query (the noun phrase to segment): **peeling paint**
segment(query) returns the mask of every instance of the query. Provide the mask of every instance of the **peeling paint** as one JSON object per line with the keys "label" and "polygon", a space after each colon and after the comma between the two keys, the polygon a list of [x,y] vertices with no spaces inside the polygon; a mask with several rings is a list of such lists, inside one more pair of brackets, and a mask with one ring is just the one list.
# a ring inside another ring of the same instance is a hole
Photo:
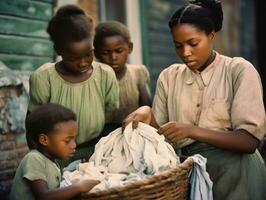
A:
{"label": "peeling paint", "polygon": [[29,99],[29,81],[30,71],[22,71],[12,70],[7,67],[0,61],[0,102],[0,134],[4,134],[9,132],[18,133],[25,133],[25,121],[26,115]]}
{"label": "peeling paint", "polygon": [[25,133],[25,121],[27,110],[29,97],[28,99],[28,96],[25,91],[22,87],[22,94],[18,96],[17,97],[17,93],[15,90],[11,90],[8,102],[7,117],[8,120],[7,120],[10,125],[10,130],[15,133]]}

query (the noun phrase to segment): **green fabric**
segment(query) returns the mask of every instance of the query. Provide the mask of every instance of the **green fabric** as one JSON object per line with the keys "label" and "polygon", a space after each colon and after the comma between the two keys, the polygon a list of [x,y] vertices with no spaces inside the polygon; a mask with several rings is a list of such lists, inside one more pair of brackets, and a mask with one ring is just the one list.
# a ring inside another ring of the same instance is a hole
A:
{"label": "green fabric", "polygon": [[60,182],[61,178],[61,174],[59,169],[55,163],[50,160],[38,151],[36,150],[31,150],[22,160],[16,172],[15,178],[14,178],[11,191],[10,198],[12,200],[21,200],[23,199],[28,200],[35,199],[31,190],[28,184],[25,179],[25,178],[31,181],[38,180],[42,180],[46,182],[47,182],[48,186],[49,189],[53,189],[59,187]]}
{"label": "green fabric", "polygon": [[189,156],[196,154],[200,154],[207,158],[207,163],[206,168],[208,172],[213,183],[213,192],[215,200],[266,200],[266,190],[265,186],[266,180],[266,169],[263,161],[260,155],[257,150],[252,154],[247,154],[235,153],[219,149],[213,146],[202,143],[196,142],[186,147],[182,148],[182,155]]}
{"label": "green fabric", "polygon": [[30,82],[30,99],[29,110],[31,111],[40,105],[49,102],[56,103],[68,107],[76,113],[78,121],[78,134],[76,140],[77,144],[83,143],[97,137],[101,132],[103,128],[105,120],[105,111],[114,111],[118,106],[119,99],[118,88],[118,84],[114,73],[111,67],[97,62],[93,62],[93,73],[89,79],[80,83],[69,83],[61,78],[55,69],[55,63],[47,63],[39,68],[31,75]]}

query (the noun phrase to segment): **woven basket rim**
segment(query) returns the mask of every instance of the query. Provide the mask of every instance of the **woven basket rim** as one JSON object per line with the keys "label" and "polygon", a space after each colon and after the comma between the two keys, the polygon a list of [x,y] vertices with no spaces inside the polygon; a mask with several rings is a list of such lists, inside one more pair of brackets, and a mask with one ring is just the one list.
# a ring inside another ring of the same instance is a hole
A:
{"label": "woven basket rim", "polygon": [[179,164],[175,167],[166,170],[155,175],[149,176],[137,181],[126,184],[128,185],[123,186],[115,187],[100,191],[94,192],[83,193],[82,196],[83,198],[90,197],[95,197],[99,196],[110,195],[114,193],[118,193],[123,191],[127,191],[133,188],[137,188],[146,186],[151,185],[159,181],[168,181],[169,178],[176,179],[176,175],[188,175],[188,174],[192,167],[193,163],[193,159],[191,158],[187,158],[184,162]]}

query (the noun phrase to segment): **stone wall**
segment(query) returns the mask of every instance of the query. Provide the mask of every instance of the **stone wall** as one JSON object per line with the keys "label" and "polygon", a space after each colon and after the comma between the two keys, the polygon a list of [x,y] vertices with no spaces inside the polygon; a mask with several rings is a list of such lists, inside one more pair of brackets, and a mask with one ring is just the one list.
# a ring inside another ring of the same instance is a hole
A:
{"label": "stone wall", "polygon": [[21,90],[21,86],[10,86],[8,87],[0,87],[0,101],[1,119],[2,127],[0,135],[0,193],[1,197],[7,198],[8,193],[9,193],[12,182],[14,176],[19,163],[26,153],[27,153],[28,149],[25,137],[25,132],[18,133],[14,130],[13,132],[11,129],[10,118],[11,118],[8,107],[10,101],[15,93],[19,98],[22,94]]}
{"label": "stone wall", "polygon": [[25,128],[24,124],[26,115],[28,100],[28,80],[30,72],[14,71],[9,69],[0,62],[0,193],[1,199],[7,199],[15,173],[20,161],[28,151],[25,134]]}

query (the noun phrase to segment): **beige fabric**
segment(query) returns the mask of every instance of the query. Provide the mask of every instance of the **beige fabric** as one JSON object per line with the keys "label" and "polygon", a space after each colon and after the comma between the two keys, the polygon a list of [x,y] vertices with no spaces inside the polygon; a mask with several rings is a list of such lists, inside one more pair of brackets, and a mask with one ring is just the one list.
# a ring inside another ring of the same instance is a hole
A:
{"label": "beige fabric", "polygon": [[28,109],[32,111],[40,105],[50,102],[59,104],[67,107],[74,111],[77,115],[78,127],[77,144],[87,142],[97,137],[101,133],[105,120],[105,112],[115,110],[118,106],[119,102],[118,85],[115,75],[111,67],[101,63],[92,62],[93,72],[90,78],[80,83],[71,83],[66,81],[60,77],[55,68],[55,63],[47,63],[43,65],[35,71],[32,74],[30,78],[30,101]]}
{"label": "beige fabric", "polygon": [[[153,111],[158,124],[162,125],[170,121],[176,121],[214,130],[244,129],[261,140],[265,133],[265,112],[263,102],[262,87],[260,78],[255,68],[247,61],[240,57],[231,58],[217,54],[216,59],[202,73],[198,72],[194,73],[183,64],[175,64],[170,66],[161,73],[157,82],[157,87],[153,105]],[[192,139],[185,139],[178,142],[178,146],[182,147],[192,143]]]}
{"label": "beige fabric", "polygon": [[139,107],[139,92],[141,88],[146,87],[148,88],[149,79],[150,79],[149,73],[147,69],[144,65],[137,65],[127,64],[126,67],[127,68],[126,72],[124,76],[121,80],[118,80],[119,86],[119,108],[115,112],[107,114],[107,118],[106,122],[121,123],[124,118]]}

